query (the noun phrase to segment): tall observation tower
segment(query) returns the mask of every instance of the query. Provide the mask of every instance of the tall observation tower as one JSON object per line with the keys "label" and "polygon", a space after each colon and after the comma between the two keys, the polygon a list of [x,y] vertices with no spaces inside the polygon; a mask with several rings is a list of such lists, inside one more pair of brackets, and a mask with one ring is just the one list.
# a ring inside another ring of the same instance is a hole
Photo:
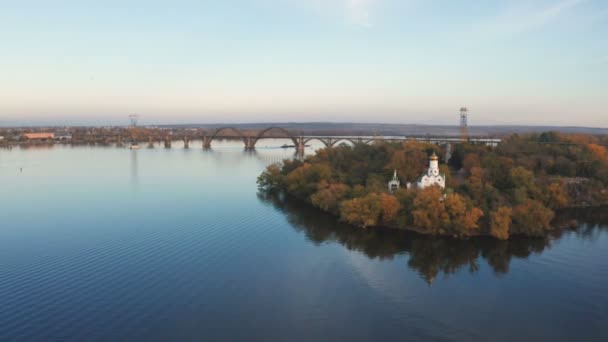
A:
{"label": "tall observation tower", "polygon": [[466,107],[462,107],[461,109],[460,107],[460,130],[461,138],[463,141],[467,141],[469,136],[468,131],[468,110]]}

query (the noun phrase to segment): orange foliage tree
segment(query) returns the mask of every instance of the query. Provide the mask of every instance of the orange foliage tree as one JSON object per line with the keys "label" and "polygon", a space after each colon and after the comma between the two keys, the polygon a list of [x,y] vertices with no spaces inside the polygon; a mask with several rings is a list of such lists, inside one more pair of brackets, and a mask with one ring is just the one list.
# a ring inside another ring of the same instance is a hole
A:
{"label": "orange foliage tree", "polygon": [[501,207],[496,210],[491,212],[490,217],[490,234],[498,239],[505,240],[509,238],[509,232],[512,220],[512,209],[509,207]]}
{"label": "orange foliage tree", "polygon": [[553,182],[547,186],[544,192],[545,198],[545,202],[548,207],[554,209],[562,208],[566,206],[569,202],[569,197],[565,185],[560,182]]}
{"label": "orange foliage tree", "polygon": [[340,215],[342,220],[351,224],[364,228],[373,227],[378,225],[382,212],[381,201],[378,194],[372,193],[364,197],[356,198],[349,200],[343,202],[340,209]]}
{"label": "orange foliage tree", "polygon": [[318,191],[311,196],[311,203],[315,206],[323,210],[331,213],[338,214],[341,201],[348,195],[350,189],[347,185],[339,183],[331,184],[323,180],[318,187]]}
{"label": "orange foliage tree", "polygon": [[340,215],[343,220],[351,224],[359,226],[364,228],[377,226],[381,224],[390,224],[394,222],[399,212],[401,205],[395,196],[385,193],[370,193],[364,197],[356,198],[349,200],[343,202],[340,209]]}
{"label": "orange foliage tree", "polygon": [[437,234],[441,233],[441,228],[446,226],[449,221],[449,216],[446,210],[444,202],[442,198],[442,192],[440,188],[435,186],[432,186],[419,191],[414,201],[413,222],[414,226],[423,230],[424,233]]}
{"label": "orange foliage tree", "polygon": [[477,207],[473,207],[463,196],[456,194],[451,194],[445,200],[445,204],[446,210],[449,216],[449,226],[447,228],[450,234],[453,234],[461,236],[468,236],[475,235],[478,233],[477,229],[479,228],[478,221],[483,215],[483,211]]}
{"label": "orange foliage tree", "polygon": [[592,154],[598,159],[602,161],[606,161],[608,159],[608,155],[607,151],[605,147],[597,144],[591,143],[586,145],[587,149],[591,151]]}
{"label": "orange foliage tree", "polygon": [[381,193],[380,197],[382,212],[382,222],[385,224],[391,224],[395,222],[401,208],[401,205],[398,199],[394,196],[386,193]]}

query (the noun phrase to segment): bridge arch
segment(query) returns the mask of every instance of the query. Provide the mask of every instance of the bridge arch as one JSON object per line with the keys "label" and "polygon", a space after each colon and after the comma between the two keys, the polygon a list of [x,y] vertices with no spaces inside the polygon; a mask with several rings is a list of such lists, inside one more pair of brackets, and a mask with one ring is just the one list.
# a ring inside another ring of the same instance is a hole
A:
{"label": "bridge arch", "polygon": [[257,141],[265,137],[266,133],[267,133],[273,130],[279,131],[284,134],[285,134],[285,138],[291,139],[293,143],[297,146],[298,144],[298,140],[296,136],[286,129],[285,128],[273,126],[274,127],[269,127],[264,129],[258,133],[255,137],[253,143],[254,147],[257,142]]}
{"label": "bridge arch", "polygon": [[216,138],[220,133],[225,131],[230,130],[237,133],[238,136],[242,138],[245,138],[245,136],[243,132],[242,131],[235,127],[225,126],[227,127],[221,127],[214,130],[210,137],[212,139]]}
{"label": "bridge arch", "polygon": [[203,146],[210,149],[212,141],[226,131],[231,131],[236,133],[238,137],[244,142],[246,148],[254,148],[258,140],[265,138],[267,133],[275,129],[285,135],[285,138],[290,139],[297,147],[298,143],[298,137],[284,128],[275,126],[266,128],[262,130],[255,135],[247,135],[241,130],[235,127],[225,126],[213,130],[211,134],[203,137]]}
{"label": "bridge arch", "polygon": [[203,143],[203,147],[206,148],[210,148],[211,146],[211,142],[221,134],[222,132],[227,131],[232,131],[236,133],[237,135],[245,144],[247,147],[248,140],[247,142],[248,137],[246,137],[242,131],[235,127],[227,126],[223,127],[220,127],[212,131],[211,135],[206,135],[202,137]]}
{"label": "bridge arch", "polygon": [[263,137],[266,133],[272,130],[277,130],[283,133],[290,138],[295,138],[295,135],[291,133],[291,132],[284,128],[280,127],[272,126],[274,127],[270,127],[266,128],[259,132],[256,138],[260,138]]}
{"label": "bridge arch", "polygon": [[326,139],[320,138],[322,137],[312,137],[304,140],[304,144],[306,145],[310,142],[315,140],[321,142],[326,147],[331,147],[331,142]]}
{"label": "bridge arch", "polygon": [[339,143],[349,142],[353,145],[352,146],[356,145],[359,143],[361,143],[362,142],[351,138],[336,138],[338,139],[334,140],[331,146],[337,146],[341,144]]}

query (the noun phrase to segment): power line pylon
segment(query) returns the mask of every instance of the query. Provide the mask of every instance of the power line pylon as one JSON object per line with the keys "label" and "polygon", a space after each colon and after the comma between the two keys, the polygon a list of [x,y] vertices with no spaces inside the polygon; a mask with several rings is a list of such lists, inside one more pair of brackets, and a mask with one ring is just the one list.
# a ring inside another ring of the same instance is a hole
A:
{"label": "power line pylon", "polygon": [[130,116],[129,114],[129,123],[130,123],[128,131],[129,131],[131,138],[133,141],[137,140],[140,132],[138,131],[137,126],[139,115],[135,114],[131,114]]}
{"label": "power line pylon", "polygon": [[468,141],[469,136],[468,129],[468,110],[465,106],[460,109],[460,131],[461,139],[464,141]]}

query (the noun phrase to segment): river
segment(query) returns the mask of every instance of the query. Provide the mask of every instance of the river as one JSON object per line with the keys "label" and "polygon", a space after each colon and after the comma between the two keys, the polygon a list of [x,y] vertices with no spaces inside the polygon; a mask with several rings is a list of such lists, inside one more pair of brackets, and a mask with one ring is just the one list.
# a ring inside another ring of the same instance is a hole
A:
{"label": "river", "polygon": [[564,217],[579,219],[582,227],[541,239],[516,238],[503,242],[487,238],[464,240],[424,237],[405,232],[360,230],[337,222],[333,218],[287,198],[258,195],[255,180],[267,164],[295,156],[293,150],[277,148],[283,141],[261,141],[256,151],[244,151],[239,142],[214,142],[213,150],[154,147],[135,150],[113,147],[65,146],[0,149],[0,341],[24,340],[117,341],[153,340],[308,341],[338,340],[361,341],[381,340],[494,341],[608,341],[608,209],[565,212]]}

